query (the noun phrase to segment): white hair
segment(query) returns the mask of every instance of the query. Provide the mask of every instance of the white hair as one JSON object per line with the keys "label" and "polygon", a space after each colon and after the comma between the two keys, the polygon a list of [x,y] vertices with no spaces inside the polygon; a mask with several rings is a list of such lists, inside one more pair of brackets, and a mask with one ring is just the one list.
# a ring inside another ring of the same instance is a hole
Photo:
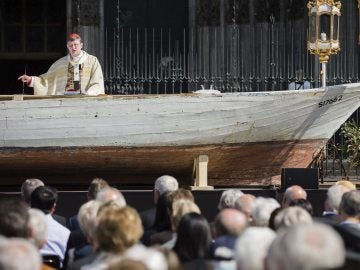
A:
{"label": "white hair", "polygon": [[96,196],[96,201],[98,201],[102,203],[105,203],[109,201],[114,201],[121,207],[125,207],[126,205],[126,201],[121,191],[116,188],[112,187],[105,187],[98,192]]}
{"label": "white hair", "polygon": [[41,258],[40,253],[35,246],[28,241],[24,239],[16,238],[11,238],[0,241],[0,270],[37,270],[41,269],[42,262]]}
{"label": "white hair", "polygon": [[28,210],[29,214],[29,221],[28,226],[31,232],[31,237],[30,241],[40,250],[46,241],[47,235],[47,223],[45,215],[41,210],[33,208],[29,208]]}
{"label": "white hair", "polygon": [[145,246],[141,245],[135,245],[127,250],[124,254],[123,258],[133,259],[134,260],[142,262],[149,270],[166,270],[168,269],[168,265],[165,256],[158,250],[154,248],[146,248]]}
{"label": "white hair", "polygon": [[21,195],[23,199],[26,203],[30,204],[31,197],[31,193],[37,188],[40,186],[44,186],[45,185],[44,182],[39,179],[33,178],[29,178],[31,179],[26,179],[23,183],[21,187]]}
{"label": "white hair", "polygon": [[241,190],[237,189],[230,189],[223,191],[218,204],[218,209],[221,210],[227,208],[235,208],[235,204],[236,200],[244,194]]}
{"label": "white hair", "polygon": [[344,186],[340,185],[332,185],[327,191],[326,206],[327,210],[338,212],[340,204],[342,197],[345,192],[349,191],[349,189]]}
{"label": "white hair", "polygon": [[95,230],[96,220],[98,211],[101,204],[101,202],[93,200],[90,200],[82,205],[79,210],[78,213],[78,219],[80,227],[85,236],[92,239],[94,238],[93,233]]}
{"label": "white hair", "polygon": [[280,207],[280,203],[273,198],[271,198],[257,197],[254,202],[253,204],[252,211],[252,216],[254,224],[254,225],[259,226],[263,226],[267,227],[269,225],[269,221],[271,214],[275,209]]}
{"label": "white hair", "polygon": [[235,258],[238,268],[242,270],[257,270],[264,269],[264,260],[267,254],[269,248],[271,244],[276,237],[276,233],[268,227],[249,227],[243,231],[236,241],[235,246]]}
{"label": "white hair", "polygon": [[341,237],[328,225],[317,223],[312,224],[303,224],[292,227],[277,236],[271,245],[266,260],[266,265],[268,270],[276,270],[280,269],[285,270],[304,270],[327,269],[341,267],[345,261],[345,248]]}
{"label": "white hair", "polygon": [[304,209],[298,206],[293,206],[282,209],[278,214],[277,214],[274,220],[274,226],[277,231],[280,230],[286,229],[292,226],[299,224],[312,224],[313,222],[311,215]]}
{"label": "white hair", "polygon": [[179,185],[177,179],[171,176],[167,175],[164,175],[156,179],[154,186],[154,189],[158,191],[159,191],[160,195],[164,194],[166,192],[174,191],[178,189]]}

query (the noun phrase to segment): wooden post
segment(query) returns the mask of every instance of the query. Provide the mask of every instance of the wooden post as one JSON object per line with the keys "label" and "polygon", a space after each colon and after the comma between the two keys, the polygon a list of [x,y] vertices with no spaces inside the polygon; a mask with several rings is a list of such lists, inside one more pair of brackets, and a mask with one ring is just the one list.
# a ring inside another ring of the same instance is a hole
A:
{"label": "wooden post", "polygon": [[209,159],[207,155],[200,155],[194,159],[193,172],[194,182],[194,186],[189,187],[193,190],[211,190],[215,188],[212,186],[208,186],[207,180],[208,181],[207,171],[207,167]]}

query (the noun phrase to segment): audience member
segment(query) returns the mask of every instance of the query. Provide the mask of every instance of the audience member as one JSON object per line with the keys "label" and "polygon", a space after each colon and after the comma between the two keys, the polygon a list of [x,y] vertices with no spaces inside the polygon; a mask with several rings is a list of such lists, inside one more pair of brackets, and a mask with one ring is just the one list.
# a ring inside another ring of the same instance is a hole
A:
{"label": "audience member", "polygon": [[253,225],[257,226],[261,226],[268,227],[271,214],[276,208],[280,207],[280,205],[275,199],[271,198],[257,197],[255,201],[254,202],[252,212],[253,221]]}
{"label": "audience member", "polygon": [[[98,192],[102,189],[106,187],[109,187],[109,185],[107,181],[101,178],[94,178],[91,182],[88,188],[87,195],[87,199],[88,201],[93,200],[95,200]],[[77,215],[73,215],[75,216],[70,217],[69,222],[69,229],[72,231],[76,230],[80,230],[80,228]]]}
{"label": "audience member", "polygon": [[234,260],[234,252],[235,242],[237,238],[240,234],[248,225],[248,221],[246,216],[241,212],[235,209],[231,208],[225,208],[219,212],[215,218],[214,223],[214,230],[213,241],[211,244],[209,251],[209,258],[217,260]]}
{"label": "audience member", "polygon": [[[31,194],[37,187],[45,185],[43,181],[39,179],[33,178],[31,178],[24,181],[21,187],[21,197],[30,208]],[[62,216],[52,213],[53,218],[58,222],[64,226],[66,227],[67,225],[66,218]]]}
{"label": "audience member", "polygon": [[345,187],[350,190],[356,190],[356,185],[350,181],[348,180],[340,180],[336,182],[335,185],[340,185]]}
{"label": "audience member", "polygon": [[40,270],[42,263],[41,257],[38,251],[35,246],[28,241],[24,239],[18,238],[11,238],[7,239],[0,239],[0,270]]}
{"label": "audience member", "polygon": [[343,194],[339,207],[339,211],[340,223],[334,227],[339,233],[343,239],[347,249],[360,253],[360,190],[353,190]]}
{"label": "audience member", "polygon": [[[169,175],[164,175],[158,178],[157,178],[154,184],[153,195],[153,201],[155,206],[157,205],[160,196],[165,193],[177,190],[179,186],[177,179]],[[156,211],[156,207],[153,207],[140,213],[140,215],[142,222],[144,230],[148,230],[149,229],[154,225],[155,221]]]}
{"label": "audience member", "polygon": [[136,210],[130,207],[126,206],[119,208],[109,206],[99,210],[95,235],[96,240],[96,244],[100,252],[92,263],[84,266],[80,269],[86,270],[89,269],[98,269],[96,270],[106,269],[111,261],[119,255],[123,254],[131,248],[136,248],[143,233],[143,230],[140,218]]}
{"label": "audience member", "polygon": [[221,210],[227,208],[235,208],[235,204],[236,200],[244,194],[241,190],[237,189],[230,189],[223,191],[218,204],[218,210]]}
{"label": "audience member", "polygon": [[274,220],[274,226],[276,231],[282,231],[286,230],[291,227],[300,224],[312,224],[313,222],[312,218],[308,211],[298,206],[293,206],[282,209],[278,214],[277,214]]}
{"label": "audience member", "polygon": [[282,206],[283,208],[288,207],[291,202],[292,201],[296,199],[307,199],[307,194],[305,190],[300,186],[296,185],[292,185],[286,189],[283,195],[282,202]]}
{"label": "audience member", "polygon": [[275,232],[269,228],[265,227],[250,227],[246,228],[238,238],[235,245],[235,258],[238,270],[264,270],[264,261],[268,252],[269,248],[276,236]]}
{"label": "audience member", "polygon": [[57,199],[57,195],[56,191],[52,188],[48,186],[40,186],[31,193],[31,207],[39,209],[45,213],[48,231],[47,230],[46,242],[40,250],[41,255],[50,255],[50,254],[59,256],[61,264],[64,259],[67,242],[71,231],[56,221],[51,215],[55,210]]}
{"label": "audience member", "polygon": [[27,206],[24,202],[17,198],[2,198],[0,201],[0,235],[7,237],[18,237],[28,239],[28,229],[29,215]]}
{"label": "audience member", "polygon": [[186,270],[196,270],[208,269],[212,266],[206,262],[209,247],[211,243],[211,237],[210,228],[208,223],[205,217],[197,213],[189,213],[184,215],[179,224],[177,232],[177,240],[175,244],[174,249],[178,256],[183,268]]}
{"label": "audience member", "polygon": [[248,220],[249,224],[253,223],[252,222],[252,210],[253,204],[256,198],[254,195],[250,194],[245,194],[241,196],[235,201],[235,203],[234,208],[240,211],[245,214]]}
{"label": "audience member", "polygon": [[304,269],[308,270],[329,269],[340,267],[344,264],[345,258],[345,252],[344,245],[339,235],[328,225],[317,223],[307,225],[303,224],[297,226],[293,226],[283,233],[279,234],[278,235],[270,246],[266,259],[266,270],[285,270]]}

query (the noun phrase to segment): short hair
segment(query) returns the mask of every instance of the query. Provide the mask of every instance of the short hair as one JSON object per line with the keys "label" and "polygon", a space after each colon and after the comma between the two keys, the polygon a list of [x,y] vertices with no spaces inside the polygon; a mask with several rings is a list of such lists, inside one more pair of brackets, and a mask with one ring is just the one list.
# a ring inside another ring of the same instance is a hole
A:
{"label": "short hair", "polygon": [[39,179],[33,178],[29,178],[31,179],[26,179],[23,183],[21,187],[21,195],[23,199],[26,203],[30,204],[31,196],[31,194],[37,187],[46,185],[44,183],[44,182]]}
{"label": "short hair", "polygon": [[29,214],[29,222],[28,226],[31,232],[30,240],[39,250],[43,246],[46,240],[47,234],[47,223],[45,215],[41,210],[33,208],[29,208],[28,210]]}
{"label": "short hair", "polygon": [[253,221],[254,225],[259,226],[263,226],[267,227],[269,224],[270,217],[272,213],[275,209],[280,207],[280,204],[273,198],[271,198],[257,197],[253,204],[252,213]]}
{"label": "short hair", "polygon": [[344,193],[349,191],[349,190],[346,186],[340,185],[333,185],[327,190],[326,205],[326,209],[325,210],[338,212],[341,200]]}
{"label": "short hair", "polygon": [[287,229],[290,227],[300,224],[312,224],[313,222],[311,215],[304,209],[298,206],[292,206],[283,209],[278,213],[274,219],[274,226],[276,231]]}
{"label": "short hair", "polygon": [[28,206],[25,204],[26,203],[18,198],[2,198],[0,201],[0,234],[7,237],[17,237],[28,238],[28,225],[29,219]]}
{"label": "short hair", "polygon": [[276,233],[269,228],[265,227],[250,227],[245,229],[242,233],[237,239],[235,243],[235,258],[238,268],[242,270],[264,269],[264,260],[267,254],[269,248],[271,244],[276,237]]}
{"label": "short hair", "polygon": [[170,215],[172,215],[173,209],[173,204],[177,201],[183,199],[189,200],[194,202],[194,197],[191,191],[186,189],[180,188],[174,191],[168,192],[167,191],[167,196],[168,210]]}
{"label": "short hair", "polygon": [[120,205],[118,206],[126,206],[126,201],[121,191],[116,188],[108,186],[102,189],[97,193],[96,200],[102,203],[106,203],[106,202],[114,200],[115,201]]}
{"label": "short hair", "polygon": [[174,191],[178,189],[179,187],[179,185],[177,179],[172,176],[168,175],[164,175],[156,179],[154,186],[154,190],[155,190],[159,191],[160,195],[166,192]]}
{"label": "short hair", "polygon": [[96,198],[97,193],[102,189],[106,187],[109,187],[109,185],[107,181],[101,178],[94,178],[91,182],[88,189],[87,194],[88,200],[95,200]]}
{"label": "short hair", "polygon": [[31,206],[32,208],[36,208],[42,210],[45,214],[49,214],[57,201],[58,197],[57,193],[55,189],[49,186],[40,186],[34,190],[31,195]]}
{"label": "short hair", "polygon": [[334,268],[342,266],[345,260],[345,250],[343,242],[340,236],[328,225],[317,223],[311,224],[303,224],[292,227],[282,233],[278,234],[269,249],[266,260],[266,269],[271,270],[276,270],[280,269],[287,270],[300,270],[304,269],[309,270]]}
{"label": "short hair", "polygon": [[360,215],[360,191],[358,190],[353,190],[343,194],[340,204],[339,208],[339,212],[351,217],[359,217]]}
{"label": "short hair", "polygon": [[350,190],[356,190],[356,185],[350,181],[348,180],[340,180],[336,182],[335,185],[340,185],[345,187],[349,189]]}
{"label": "short hair", "polygon": [[105,209],[99,213],[98,218],[98,222],[96,230],[96,241],[99,247],[99,249],[106,252],[121,253],[128,249],[139,241],[143,233],[143,229],[140,217],[135,209],[127,206],[117,209],[109,207]]}
{"label": "short hair", "polygon": [[0,241],[0,269],[7,270],[19,270],[17,269],[26,270],[32,270],[41,268],[42,262],[40,254],[36,247],[28,241],[24,239],[16,238],[11,238]]}
{"label": "short hair", "polygon": [[67,37],[67,42],[71,42],[76,40],[80,40],[81,44],[82,43],[82,39],[80,35],[76,33],[70,33]]}
{"label": "short hair", "polygon": [[244,194],[241,190],[237,189],[230,189],[223,191],[218,204],[218,209],[221,210],[227,208],[235,208],[235,203],[238,198]]}
{"label": "short hair", "polygon": [[90,200],[82,205],[79,210],[78,213],[78,219],[80,227],[85,236],[88,238],[94,239],[94,233],[96,221],[97,214],[100,206],[102,204],[99,202],[94,200]]}
{"label": "short hair", "polygon": [[292,185],[286,189],[283,195],[282,207],[286,206],[285,207],[289,205],[292,200],[301,198],[306,199],[307,199],[307,193],[301,186],[297,185]]}

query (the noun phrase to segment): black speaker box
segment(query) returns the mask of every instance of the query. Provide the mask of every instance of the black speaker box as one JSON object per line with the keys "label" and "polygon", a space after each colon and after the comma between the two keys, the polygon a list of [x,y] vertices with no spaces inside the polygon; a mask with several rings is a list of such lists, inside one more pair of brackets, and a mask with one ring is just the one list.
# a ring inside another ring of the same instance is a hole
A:
{"label": "black speaker box", "polygon": [[281,189],[284,190],[290,186],[294,185],[298,185],[305,189],[318,189],[319,185],[319,169],[317,168],[282,168],[281,171]]}

